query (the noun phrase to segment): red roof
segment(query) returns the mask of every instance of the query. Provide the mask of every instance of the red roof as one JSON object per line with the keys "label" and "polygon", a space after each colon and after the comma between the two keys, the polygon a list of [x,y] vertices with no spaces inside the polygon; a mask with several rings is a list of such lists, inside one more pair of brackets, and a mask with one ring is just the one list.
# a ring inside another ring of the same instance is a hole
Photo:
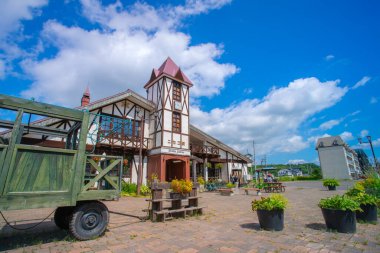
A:
{"label": "red roof", "polygon": [[193,85],[191,81],[176,64],[169,56],[158,69],[153,69],[152,72],[150,80],[147,83],[144,87],[147,88],[151,82],[161,75],[165,74],[176,79],[185,83],[190,86],[192,86]]}

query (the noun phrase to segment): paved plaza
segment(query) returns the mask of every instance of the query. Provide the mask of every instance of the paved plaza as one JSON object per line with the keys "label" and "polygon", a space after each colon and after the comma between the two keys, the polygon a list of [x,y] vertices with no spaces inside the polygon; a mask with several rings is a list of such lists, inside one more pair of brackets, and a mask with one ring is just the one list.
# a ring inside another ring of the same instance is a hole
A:
{"label": "paved plaza", "polygon": [[[285,211],[285,229],[280,232],[274,232],[262,231],[259,226],[257,215],[251,211],[251,201],[259,196],[245,195],[243,190],[233,196],[222,196],[214,192],[201,193],[201,206],[208,206],[204,211],[204,215],[182,219],[177,219],[161,223],[153,223],[142,218],[147,214],[141,211],[149,206],[144,198],[123,198],[116,202],[105,202],[111,212],[110,225],[104,236],[94,240],[82,242],[76,241],[68,235],[66,231],[58,229],[50,219],[44,222],[38,227],[30,231],[14,231],[4,225],[4,220],[0,219],[0,250],[12,252],[140,252],[179,252],[184,253],[207,252],[223,252],[227,253],[238,252],[380,252],[380,225],[357,224],[357,234],[341,234],[326,231],[321,211],[317,206],[320,199],[337,193],[342,194],[351,183],[346,183],[336,192],[330,192],[320,187],[321,182],[289,182],[284,194],[289,200],[290,207]],[[18,227],[29,226],[44,218],[51,213],[53,209],[41,209],[37,210],[4,212],[8,220],[24,220],[25,225],[17,225]]]}

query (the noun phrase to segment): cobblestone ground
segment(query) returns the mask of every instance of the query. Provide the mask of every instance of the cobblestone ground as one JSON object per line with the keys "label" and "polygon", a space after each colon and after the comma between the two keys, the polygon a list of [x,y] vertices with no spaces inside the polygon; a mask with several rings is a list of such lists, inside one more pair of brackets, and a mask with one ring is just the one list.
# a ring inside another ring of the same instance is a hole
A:
{"label": "cobblestone ground", "polygon": [[[146,215],[142,210],[147,208],[148,202],[141,198],[122,198],[119,202],[106,202],[111,212],[110,226],[104,236],[95,240],[82,242],[76,241],[69,236],[66,231],[60,230],[50,220],[45,222],[39,227],[27,232],[22,231],[13,232],[9,227],[5,227],[4,221],[0,218],[0,250],[5,250],[11,252],[176,252],[186,253],[205,252],[334,252],[380,252],[380,225],[362,224],[357,224],[357,234],[345,234],[326,232],[323,218],[320,209],[316,206],[320,199],[337,193],[343,194],[345,191],[330,192],[319,188],[320,181],[315,187],[307,187],[308,183],[296,184],[289,184],[284,194],[289,200],[290,206],[285,212],[285,229],[280,232],[270,232],[260,230],[257,215],[251,211],[250,202],[258,196],[238,194],[230,197],[220,195],[216,193],[201,193],[201,206],[207,206],[202,216],[173,220],[162,223],[143,222],[137,217]],[[28,225],[35,223],[36,219],[45,217],[53,210],[49,209],[5,212],[7,219],[12,220],[22,219],[29,220]]]}

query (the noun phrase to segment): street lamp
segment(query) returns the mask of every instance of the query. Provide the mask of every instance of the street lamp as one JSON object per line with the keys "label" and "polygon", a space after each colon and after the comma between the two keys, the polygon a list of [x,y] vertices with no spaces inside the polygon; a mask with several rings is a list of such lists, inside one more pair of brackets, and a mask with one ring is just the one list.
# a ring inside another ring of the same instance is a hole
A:
{"label": "street lamp", "polygon": [[369,143],[371,148],[372,154],[374,159],[375,167],[376,171],[378,169],[378,165],[375,154],[373,147],[372,142],[371,136],[366,136],[366,137],[368,141],[368,142],[363,141],[362,138],[358,138],[358,140],[360,144],[365,143]]}

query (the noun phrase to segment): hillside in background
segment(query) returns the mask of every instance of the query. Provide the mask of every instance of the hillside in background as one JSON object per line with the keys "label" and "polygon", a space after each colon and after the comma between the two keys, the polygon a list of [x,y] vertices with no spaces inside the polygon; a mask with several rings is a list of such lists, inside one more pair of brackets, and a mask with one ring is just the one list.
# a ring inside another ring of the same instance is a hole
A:
{"label": "hillside in background", "polygon": [[[262,165],[256,165],[257,170],[258,169],[261,169],[265,167],[268,168],[273,167],[274,169],[269,171],[272,173],[276,176],[278,175],[278,171],[284,169],[299,169],[302,171],[303,175],[310,175],[321,174],[321,167],[313,163],[305,163],[303,164],[267,164],[266,166]],[[250,171],[253,171],[253,168],[249,168]]]}

